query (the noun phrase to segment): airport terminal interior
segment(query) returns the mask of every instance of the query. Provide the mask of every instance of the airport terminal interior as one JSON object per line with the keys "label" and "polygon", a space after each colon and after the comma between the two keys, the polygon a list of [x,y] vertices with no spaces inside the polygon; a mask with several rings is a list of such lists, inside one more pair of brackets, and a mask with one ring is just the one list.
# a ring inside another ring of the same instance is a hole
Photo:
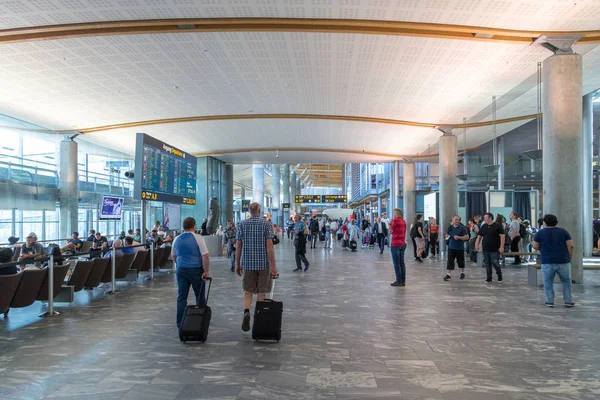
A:
{"label": "airport terminal interior", "polygon": [[[0,399],[248,400],[252,399],[563,400],[600,400],[600,2],[596,0],[421,0],[0,0]],[[243,301],[252,292],[267,296],[249,307]],[[193,294],[197,284],[204,289],[199,299]]]}

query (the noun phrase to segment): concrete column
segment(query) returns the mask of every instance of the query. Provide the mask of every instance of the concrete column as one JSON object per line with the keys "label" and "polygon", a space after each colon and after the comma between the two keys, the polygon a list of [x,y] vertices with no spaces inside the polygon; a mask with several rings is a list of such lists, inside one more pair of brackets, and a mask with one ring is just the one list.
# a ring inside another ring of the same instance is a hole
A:
{"label": "concrete column", "polygon": [[233,180],[234,182],[233,175],[233,164],[226,164],[225,167],[226,189],[226,196],[225,203],[226,201],[225,210],[226,221],[232,220],[230,221],[234,221],[234,215],[233,207],[234,197],[233,193],[234,185]]}
{"label": "concrete column", "polygon": [[59,202],[60,210],[60,232],[61,238],[66,238],[71,237],[71,233],[77,230],[78,224],[78,171],[77,167],[78,147],[78,143],[71,140],[65,140],[60,142],[59,153],[60,162],[59,167],[59,181],[60,185],[59,194],[60,198]]}
{"label": "concrete column", "polygon": [[272,164],[272,217],[272,221],[280,226],[282,225],[280,216],[281,202],[281,169],[279,164]]}
{"label": "concrete column", "polygon": [[295,211],[295,212],[299,212],[298,206],[296,205],[295,200],[295,196],[300,193],[297,193],[297,176],[295,172],[290,173],[290,197],[291,209]]}
{"label": "concrete column", "polygon": [[438,222],[441,234],[440,241],[440,254],[446,254],[446,244],[443,236],[447,230],[453,216],[457,214],[458,202],[457,167],[457,137],[450,133],[446,133],[439,139],[439,199],[440,219]]}
{"label": "concrete column", "polygon": [[410,243],[409,237],[410,233],[410,225],[412,223],[416,213],[416,196],[415,192],[416,186],[416,168],[415,163],[404,163],[403,166],[403,206],[402,206],[404,215],[407,225],[407,229],[406,236]]}
{"label": "concrete column", "polygon": [[[296,194],[298,195],[302,195],[302,184],[301,179],[296,178]],[[297,212],[301,213],[302,211],[302,203],[297,203]]]}
{"label": "concrete column", "polygon": [[505,170],[504,142],[504,138],[502,136],[497,138],[497,155],[499,167],[497,173],[498,186],[498,190],[504,190]]}
{"label": "concrete column", "polygon": [[[290,168],[289,164],[283,164],[281,173],[283,182],[283,203],[290,203]],[[283,214],[283,224],[286,224],[289,218],[289,211],[285,211]]]}
{"label": "concrete column", "polygon": [[584,257],[591,257],[593,249],[593,190],[593,119],[593,94],[589,94],[583,97],[583,151],[582,155],[583,171],[582,181],[583,199],[582,217],[583,225],[583,253]]}
{"label": "concrete column", "polygon": [[258,202],[261,206],[262,211],[265,209],[264,188],[264,164],[253,164],[253,188],[252,192],[254,197],[252,198],[253,202]]}
{"label": "concrete column", "polygon": [[553,55],[543,61],[543,116],[543,196],[544,212],[556,215],[560,226],[570,232],[575,247],[571,267],[572,279],[577,283],[583,283],[583,223],[591,224],[591,221],[582,221],[583,197],[583,159],[582,110],[582,58],[579,54]]}
{"label": "concrete column", "polygon": [[[394,208],[400,208],[399,202],[398,199],[399,185],[400,169],[400,163],[399,161],[395,161],[393,167],[393,176],[392,180],[393,184],[393,192],[391,192],[392,206],[392,213]],[[389,219],[393,218],[392,214],[391,216],[390,214]]]}

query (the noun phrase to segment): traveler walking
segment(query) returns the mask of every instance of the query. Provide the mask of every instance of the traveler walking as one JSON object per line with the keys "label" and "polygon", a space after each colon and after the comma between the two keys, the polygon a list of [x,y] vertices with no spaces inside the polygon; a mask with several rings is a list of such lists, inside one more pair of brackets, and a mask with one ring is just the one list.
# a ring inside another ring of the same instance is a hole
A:
{"label": "traveler walking", "polygon": [[[334,243],[337,241],[337,232],[339,228],[339,226],[338,222],[334,219],[335,220],[330,220],[330,228],[331,242]],[[330,247],[331,249],[331,245],[330,243]]]}
{"label": "traveler walking", "polygon": [[373,234],[379,247],[380,253],[382,255],[385,247],[385,241],[388,234],[388,227],[382,220],[382,218],[378,218],[376,222],[373,227]]}
{"label": "traveler walking", "polygon": [[490,213],[486,213],[484,216],[484,223],[479,230],[476,240],[475,247],[478,251],[482,252],[484,262],[486,269],[486,283],[492,283],[492,266],[495,270],[497,275],[498,282],[501,283],[503,278],[499,260],[499,256],[503,253],[504,249],[505,235],[504,229],[494,221],[494,216]]}
{"label": "traveler walking", "polygon": [[273,277],[277,275],[277,271],[274,250],[272,224],[260,217],[261,211],[259,203],[254,202],[249,205],[250,218],[239,223],[236,238],[236,273],[244,279],[242,285],[244,292],[243,298],[244,308],[242,328],[244,332],[250,331],[250,310],[253,299],[253,295],[257,295],[257,301],[263,301],[265,297],[271,290]]}
{"label": "traveler walking", "polygon": [[533,248],[540,251],[541,255],[542,270],[544,279],[545,305],[549,307],[553,307],[555,294],[554,289],[554,278],[557,273],[562,283],[564,304],[568,307],[572,307],[576,305],[572,300],[571,261],[574,249],[573,241],[568,231],[557,226],[558,222],[557,217],[551,214],[546,214],[543,219],[545,228],[538,231],[534,238],[533,244]]}
{"label": "traveler walking", "polygon": [[311,249],[316,248],[316,246],[319,234],[319,223],[316,216],[310,220],[310,222],[309,226],[311,237]]}
{"label": "traveler walking", "polygon": [[469,246],[470,260],[473,263],[477,263],[477,249],[476,242],[480,228],[479,229],[479,224],[481,220],[481,216],[477,215],[478,216],[473,217],[471,221],[470,220],[471,225],[469,230],[470,234]]}
{"label": "traveler walking", "polygon": [[191,217],[186,217],[183,222],[183,231],[180,235],[176,237],[171,248],[171,254],[173,261],[176,266],[176,273],[178,289],[176,325],[180,328],[187,302],[190,286],[193,288],[197,304],[202,307],[205,305],[205,285],[204,280],[209,278],[209,271],[210,263],[208,249],[202,236],[195,233],[197,228],[195,219]]}
{"label": "traveler walking", "polygon": [[227,221],[227,227],[225,231],[224,235],[226,242],[227,255],[230,260],[230,270],[233,272],[235,269],[236,250],[235,246],[236,240],[236,230],[235,226],[232,221]]}
{"label": "traveler walking", "polygon": [[404,258],[406,247],[406,223],[403,217],[403,211],[400,209],[393,209],[393,219],[389,230],[391,234],[392,238],[390,243],[392,258],[396,279],[390,286],[405,286],[406,278],[406,268]]}
{"label": "traveler walking", "polygon": [[[524,220],[521,228],[522,238],[522,247],[524,252],[532,252],[531,243],[531,239],[532,231],[529,220]],[[528,255],[524,255],[523,259],[527,264],[533,256]]]}
{"label": "traveler walking", "polygon": [[437,225],[436,220],[435,218],[431,217],[429,220],[429,242],[431,249],[431,254],[432,258],[436,258],[436,250],[439,246],[439,225]]}
{"label": "traveler walking", "polygon": [[[519,242],[521,238],[520,235],[520,225],[517,219],[517,215],[515,212],[511,212],[509,216],[511,221],[509,226],[509,230],[508,234],[510,238],[511,242],[511,252],[519,252]],[[519,255],[516,255],[514,261],[511,265],[519,265],[521,261]]]}
{"label": "traveler walking", "polygon": [[295,222],[293,217],[290,217],[287,223],[287,236],[289,240],[293,240],[294,238],[294,233],[293,235]]}
{"label": "traveler walking", "polygon": [[331,249],[332,238],[331,225],[331,220],[329,220],[325,223],[324,227],[325,233],[325,249]]}
{"label": "traveler walking", "polygon": [[424,250],[425,245],[423,228],[422,215],[418,214],[415,218],[411,230],[411,236],[413,239],[416,247],[415,260],[421,263],[423,262],[421,258]]}
{"label": "traveler walking", "polygon": [[445,239],[449,241],[448,249],[447,272],[444,281],[447,281],[451,279],[451,272],[454,270],[456,261],[461,272],[460,278],[461,280],[465,278],[465,260],[464,241],[469,240],[469,234],[465,226],[461,224],[461,218],[458,216],[454,216],[452,220],[452,225],[448,227]]}
{"label": "traveler walking", "polygon": [[307,239],[305,234],[305,230],[307,229],[306,225],[301,219],[300,215],[296,214],[294,218],[296,223],[293,229],[294,235],[295,256],[296,264],[296,269],[292,272],[297,272],[302,271],[302,262],[305,266],[305,271],[307,271],[310,265],[308,261],[305,256],[306,250],[306,243]]}
{"label": "traveler walking", "polygon": [[356,252],[357,250],[357,245],[359,238],[359,231],[358,229],[356,220],[354,219],[348,227],[349,245],[350,248],[352,252]]}

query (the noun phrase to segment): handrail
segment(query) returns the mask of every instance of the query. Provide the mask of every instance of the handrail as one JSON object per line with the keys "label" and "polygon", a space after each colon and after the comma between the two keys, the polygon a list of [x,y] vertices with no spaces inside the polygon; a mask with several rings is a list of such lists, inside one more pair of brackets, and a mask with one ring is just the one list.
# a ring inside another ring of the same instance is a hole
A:
{"label": "handrail", "polygon": [[[38,240],[35,242],[40,243],[59,242],[72,240],[72,237],[68,238],[50,239],[42,240]],[[112,235],[101,235],[108,238],[109,237],[118,237],[121,235],[114,234]],[[5,242],[6,243],[0,243],[0,246],[13,246],[9,243]],[[24,241],[20,241],[22,242],[17,242],[12,245],[20,244],[24,244],[27,243]],[[81,240],[84,242],[87,240]]]}

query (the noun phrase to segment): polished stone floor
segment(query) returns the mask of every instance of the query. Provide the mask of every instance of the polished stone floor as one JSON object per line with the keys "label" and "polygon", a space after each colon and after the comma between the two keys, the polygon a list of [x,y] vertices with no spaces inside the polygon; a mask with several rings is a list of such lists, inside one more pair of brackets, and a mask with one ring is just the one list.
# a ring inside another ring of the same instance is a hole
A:
{"label": "polished stone floor", "polygon": [[341,248],[308,250],[311,267],[308,273],[293,273],[293,250],[286,240],[276,248],[281,277],[276,286],[276,298],[284,302],[283,340],[279,343],[258,343],[240,329],[242,313],[240,279],[229,272],[226,258],[212,260],[213,288],[210,301],[214,313],[207,344],[180,344],[175,327],[176,288],[172,274],[132,286],[111,297],[100,293],[78,293],[75,305],[58,304],[61,315],[50,319],[38,319],[39,305],[13,310],[7,320],[0,319],[0,399],[217,399],[458,399],[554,400],[600,398],[600,273],[586,272],[587,284],[575,289],[576,309],[543,307],[543,290],[527,287],[525,268],[506,267],[504,284],[485,285],[483,270],[469,265],[467,279],[443,282],[444,267],[442,262],[427,260],[421,266],[409,260],[407,288],[389,287],[393,279],[390,253],[365,250],[354,253],[341,252]]}

